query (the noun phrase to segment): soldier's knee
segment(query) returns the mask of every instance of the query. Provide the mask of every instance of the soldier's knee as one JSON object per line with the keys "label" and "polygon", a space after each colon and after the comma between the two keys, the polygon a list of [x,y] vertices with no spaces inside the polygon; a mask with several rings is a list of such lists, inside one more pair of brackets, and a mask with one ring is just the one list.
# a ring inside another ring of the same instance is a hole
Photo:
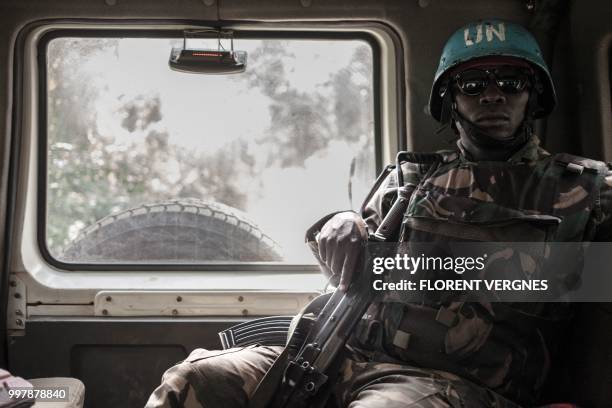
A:
{"label": "soldier's knee", "polygon": [[[244,407],[248,402],[248,398],[275,358],[283,349],[275,347],[248,347],[224,350],[215,350],[197,349],[191,352],[185,360],[169,368],[162,377],[162,383],[151,396],[147,408],[154,408],[184,407],[192,408],[223,406],[227,408]],[[173,405],[174,401],[178,401],[178,405]]]}
{"label": "soldier's knee", "polygon": [[204,405],[200,402],[196,396],[196,391],[193,384],[194,380],[194,376],[189,363],[181,362],[171,367],[163,374],[161,384],[154,390],[144,408],[204,408]]}
{"label": "soldier's knee", "polygon": [[188,382],[191,375],[191,367],[186,361],[182,361],[167,369],[162,376],[162,383],[166,383],[175,384],[181,383]]}

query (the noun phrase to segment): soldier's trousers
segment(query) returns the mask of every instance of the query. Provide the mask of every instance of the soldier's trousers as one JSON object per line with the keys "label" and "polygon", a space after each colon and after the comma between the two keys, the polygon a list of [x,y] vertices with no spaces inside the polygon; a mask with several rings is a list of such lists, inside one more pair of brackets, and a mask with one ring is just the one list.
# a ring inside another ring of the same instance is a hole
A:
{"label": "soldier's trousers", "polygon": [[[397,364],[366,361],[356,355],[351,355],[343,360],[333,397],[339,407],[360,408],[436,408],[441,407],[464,408],[519,408],[519,406],[490,391],[449,373]],[[281,351],[282,347],[251,346],[244,348],[236,348],[223,351],[194,350],[186,360],[170,368],[164,373],[161,384],[149,398],[146,408],[247,408],[249,396],[253,393],[259,382]]]}

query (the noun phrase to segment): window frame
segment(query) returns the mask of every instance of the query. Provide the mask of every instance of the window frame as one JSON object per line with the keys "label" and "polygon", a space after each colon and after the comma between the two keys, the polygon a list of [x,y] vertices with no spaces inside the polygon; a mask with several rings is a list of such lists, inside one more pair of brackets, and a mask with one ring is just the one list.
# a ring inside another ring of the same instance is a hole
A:
{"label": "window frame", "polygon": [[[184,264],[168,263],[73,263],[63,262],[53,256],[49,250],[46,239],[47,215],[47,170],[48,160],[47,109],[47,48],[50,41],[57,38],[75,37],[82,38],[182,38],[183,30],[174,28],[119,28],[102,28],[63,28],[52,30],[42,35],[36,46],[38,54],[37,66],[38,72],[37,94],[38,98],[38,154],[37,163],[38,185],[36,236],[38,248],[44,261],[52,267],[69,272],[79,271],[112,272],[122,271],[127,272],[160,271],[235,272],[287,272],[291,273],[318,272],[318,266],[311,264],[277,263],[269,262],[217,262]],[[276,30],[241,29],[237,28],[234,32],[235,39],[360,40],[366,42],[372,50],[373,83],[374,143],[375,166],[377,173],[381,171],[383,160],[382,122],[381,111],[381,50],[378,42],[371,33],[359,30],[341,31],[318,31],[312,30],[294,31],[280,28]]]}

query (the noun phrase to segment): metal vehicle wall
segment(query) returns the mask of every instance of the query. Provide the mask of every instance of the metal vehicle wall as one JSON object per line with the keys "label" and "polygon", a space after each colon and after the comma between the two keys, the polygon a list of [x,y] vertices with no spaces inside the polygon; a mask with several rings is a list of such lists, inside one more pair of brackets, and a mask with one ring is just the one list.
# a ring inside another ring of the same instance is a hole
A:
{"label": "metal vehicle wall", "polygon": [[[98,289],[82,292],[91,298],[73,303],[82,313],[52,313],[32,319],[24,316],[25,330],[7,332],[6,327],[14,317],[6,312],[14,300],[15,288],[9,285],[11,273],[28,274],[20,244],[29,216],[25,208],[27,190],[37,187],[28,184],[28,153],[32,140],[25,114],[29,105],[24,66],[25,38],[34,25],[42,23],[72,22],[108,25],[194,23],[214,26],[243,25],[267,30],[294,29],[323,30],[332,28],[377,29],[388,33],[393,59],[381,60],[381,69],[394,72],[383,84],[391,95],[379,112],[384,149],[379,150],[379,162],[388,161],[395,151],[405,148],[427,151],[446,147],[445,141],[435,136],[436,125],[425,109],[442,44],[458,26],[481,17],[499,17],[525,24],[535,33],[552,68],[560,103],[547,122],[538,124],[538,130],[547,148],[553,151],[565,151],[597,159],[612,160],[612,120],[610,64],[612,39],[612,3],[604,0],[570,1],[478,0],[391,0],[387,1],[303,0],[281,1],[269,0],[60,0],[56,1],[0,0],[0,128],[3,132],[0,147],[0,235],[2,326],[0,365],[24,377],[55,376],[75,376],[83,379],[87,388],[88,406],[136,406],[142,403],[165,369],[195,347],[216,348],[216,332],[243,318],[241,314],[221,316],[213,312],[183,317],[100,316],[93,313],[94,296],[106,296]],[[604,406],[612,397],[604,392],[603,376],[612,366],[609,359],[612,336],[609,307],[588,307],[575,341],[587,351],[573,361],[582,381],[575,391],[593,405]],[[262,284],[257,288],[292,297],[273,274],[268,274],[269,286]],[[53,289],[55,310],[71,304],[74,293]],[[27,307],[46,306],[28,302]],[[31,287],[28,291],[36,293],[41,288]],[[596,329],[603,322],[609,329]],[[310,294],[303,292],[298,303]],[[593,344],[601,346],[596,353]]]}

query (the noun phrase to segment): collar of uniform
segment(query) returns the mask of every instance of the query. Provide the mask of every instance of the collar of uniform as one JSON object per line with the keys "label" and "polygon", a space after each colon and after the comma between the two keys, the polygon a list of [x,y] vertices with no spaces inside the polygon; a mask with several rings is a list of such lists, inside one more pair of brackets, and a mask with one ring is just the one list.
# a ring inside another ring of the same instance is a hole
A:
{"label": "collar of uniform", "polygon": [[[537,161],[542,155],[549,155],[544,149],[540,148],[540,140],[536,135],[532,135],[528,141],[506,161],[510,163],[531,162]],[[460,154],[460,160],[463,162],[473,162],[473,160],[469,159],[469,155],[458,139],[456,143]]]}

